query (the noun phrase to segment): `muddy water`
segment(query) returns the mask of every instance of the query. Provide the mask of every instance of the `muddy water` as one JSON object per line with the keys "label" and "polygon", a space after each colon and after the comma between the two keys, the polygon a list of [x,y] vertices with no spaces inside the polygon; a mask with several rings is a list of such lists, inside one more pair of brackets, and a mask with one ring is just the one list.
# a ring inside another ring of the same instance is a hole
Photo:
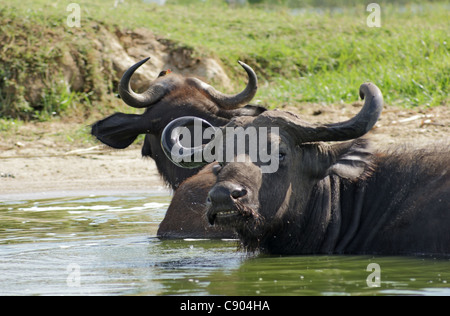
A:
{"label": "muddy water", "polygon": [[158,225],[163,218],[170,201],[170,195],[161,193],[149,194],[110,194],[76,197],[72,196],[43,199],[0,198],[0,295],[165,295],[169,294],[186,295],[391,295],[402,294],[425,295],[450,295],[450,258],[418,257],[330,256],[300,256],[280,257],[256,255],[237,251],[236,241],[222,240],[160,240],[155,237]]}

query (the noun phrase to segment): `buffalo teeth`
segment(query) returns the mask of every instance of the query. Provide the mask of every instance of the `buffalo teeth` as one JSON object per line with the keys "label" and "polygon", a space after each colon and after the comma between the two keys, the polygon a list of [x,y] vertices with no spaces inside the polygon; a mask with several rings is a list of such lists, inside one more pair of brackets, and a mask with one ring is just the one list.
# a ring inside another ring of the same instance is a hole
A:
{"label": "buffalo teeth", "polygon": [[218,212],[217,215],[228,215],[237,214],[237,211],[220,211],[222,212]]}

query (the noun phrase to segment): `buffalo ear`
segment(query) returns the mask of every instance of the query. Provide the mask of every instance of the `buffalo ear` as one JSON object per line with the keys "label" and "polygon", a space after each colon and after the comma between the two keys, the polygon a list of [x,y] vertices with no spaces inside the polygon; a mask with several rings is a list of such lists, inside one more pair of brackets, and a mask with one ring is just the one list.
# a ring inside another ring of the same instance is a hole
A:
{"label": "buffalo ear", "polygon": [[345,179],[354,180],[359,178],[368,176],[371,172],[373,168],[372,164],[373,154],[370,148],[370,142],[366,139],[362,138],[353,141],[332,145],[329,152],[330,156],[331,165],[327,171],[327,175],[333,174]]}
{"label": "buffalo ear", "polygon": [[151,132],[150,128],[151,122],[148,122],[143,115],[116,113],[108,117],[97,122],[92,125],[91,134],[97,137],[100,141],[109,146],[118,149],[123,149],[132,144],[138,135]]}

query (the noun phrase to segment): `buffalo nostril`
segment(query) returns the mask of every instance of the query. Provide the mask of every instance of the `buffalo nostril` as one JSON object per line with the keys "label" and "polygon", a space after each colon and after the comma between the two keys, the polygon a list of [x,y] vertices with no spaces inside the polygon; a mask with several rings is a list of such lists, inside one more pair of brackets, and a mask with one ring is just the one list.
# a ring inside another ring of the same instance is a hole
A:
{"label": "buffalo nostril", "polygon": [[231,192],[231,194],[232,198],[237,199],[242,197],[246,195],[247,195],[247,190],[243,189],[239,189],[241,190],[235,190]]}
{"label": "buffalo nostril", "polygon": [[212,188],[209,193],[206,200],[206,204],[214,205],[218,206],[218,205],[230,207],[234,204],[235,200],[239,199],[248,194],[247,190],[238,185],[228,184],[220,184],[222,185],[217,185]]}

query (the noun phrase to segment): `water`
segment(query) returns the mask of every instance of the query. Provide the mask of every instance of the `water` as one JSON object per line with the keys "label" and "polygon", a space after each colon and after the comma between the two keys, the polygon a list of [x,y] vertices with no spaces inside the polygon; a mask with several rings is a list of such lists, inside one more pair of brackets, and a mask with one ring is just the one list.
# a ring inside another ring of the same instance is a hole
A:
{"label": "water", "polygon": [[[138,193],[80,197],[62,197],[34,200],[20,199],[12,200],[0,199],[0,295],[270,295],[450,295],[450,258],[413,257],[333,256],[290,256],[284,257],[249,254],[237,250],[235,241],[211,240],[168,240],[162,241],[155,237],[158,225],[163,218],[170,201],[170,195]],[[379,266],[379,283],[372,273],[376,270],[366,269],[371,262]]]}

